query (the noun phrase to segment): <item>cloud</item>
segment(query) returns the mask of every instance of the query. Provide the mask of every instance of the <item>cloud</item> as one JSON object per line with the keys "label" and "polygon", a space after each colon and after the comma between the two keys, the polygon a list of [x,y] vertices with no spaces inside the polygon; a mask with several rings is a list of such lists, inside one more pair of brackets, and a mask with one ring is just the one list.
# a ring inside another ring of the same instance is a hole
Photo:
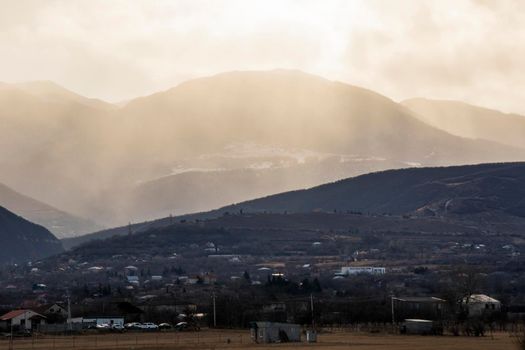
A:
{"label": "cloud", "polygon": [[379,0],[357,1],[230,0],[220,1],[120,1],[84,0],[70,1],[4,0],[0,17],[0,81],[17,81],[41,79],[53,80],[83,94],[115,101],[166,89],[187,79],[229,70],[254,69],[295,68],[376,90],[396,99],[420,96],[465,100],[469,102],[524,114],[525,68],[525,48],[521,44],[525,39],[525,3],[521,1],[467,1],[393,1]]}

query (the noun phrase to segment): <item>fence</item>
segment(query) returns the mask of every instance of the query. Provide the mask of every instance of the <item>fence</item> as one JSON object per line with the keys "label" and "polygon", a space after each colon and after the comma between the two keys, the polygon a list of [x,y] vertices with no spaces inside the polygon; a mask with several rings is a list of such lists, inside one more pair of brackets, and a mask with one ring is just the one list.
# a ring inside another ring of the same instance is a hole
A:
{"label": "fence", "polygon": [[251,343],[251,338],[248,331],[207,331],[203,332],[162,332],[140,333],[131,332],[118,334],[114,333],[85,335],[55,336],[43,336],[35,335],[26,338],[0,339],[0,350],[26,350],[39,349],[43,350],[76,349],[81,350],[100,349],[155,349],[172,348],[178,345],[191,346],[191,345],[234,344],[247,344]]}

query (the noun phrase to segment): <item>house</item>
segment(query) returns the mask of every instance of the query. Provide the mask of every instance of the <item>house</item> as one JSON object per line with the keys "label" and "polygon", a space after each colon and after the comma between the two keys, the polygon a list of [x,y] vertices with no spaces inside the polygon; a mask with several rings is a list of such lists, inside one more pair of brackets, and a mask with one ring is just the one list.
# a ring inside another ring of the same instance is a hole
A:
{"label": "house", "polygon": [[67,319],[68,315],[67,309],[57,303],[52,304],[42,305],[41,306],[35,309],[35,311],[42,315],[46,316],[47,320],[51,323]]}
{"label": "house", "polygon": [[139,285],[139,277],[134,275],[128,275],[127,277],[126,275],[127,282],[131,284]]}
{"label": "house", "polygon": [[301,342],[301,326],[297,324],[266,322],[251,322],[250,327],[251,337],[254,342],[259,343],[295,342]]}
{"label": "house", "polygon": [[20,309],[11,311],[1,316],[0,317],[0,328],[7,331],[11,329],[22,330],[32,330],[38,328],[38,326],[46,323],[46,317],[32,310],[28,309]]}
{"label": "house", "polygon": [[382,267],[375,267],[365,266],[361,267],[353,266],[343,266],[338,274],[347,276],[350,275],[365,274],[382,275],[386,273],[386,268]]}
{"label": "house", "polygon": [[465,297],[462,302],[467,311],[469,316],[480,316],[482,315],[500,311],[501,309],[501,305],[500,301],[483,294],[473,294],[468,297]]}
{"label": "house", "polygon": [[215,274],[211,273],[205,273],[202,277],[203,283],[206,284],[213,284],[217,282],[217,277]]}
{"label": "house", "polygon": [[67,309],[61,305],[57,303],[52,304],[42,305],[36,310],[37,312],[43,315],[47,315],[56,314],[66,317],[68,316],[68,314]]}

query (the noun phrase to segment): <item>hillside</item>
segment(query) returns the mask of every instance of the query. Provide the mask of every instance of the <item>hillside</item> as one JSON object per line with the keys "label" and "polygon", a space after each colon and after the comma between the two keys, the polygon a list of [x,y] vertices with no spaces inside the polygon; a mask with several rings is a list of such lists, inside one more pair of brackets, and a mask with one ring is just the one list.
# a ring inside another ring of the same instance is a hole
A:
{"label": "hillside", "polygon": [[44,226],[59,238],[69,237],[100,230],[100,226],[88,220],[83,219],[55,208],[51,206],[19,193],[0,183],[0,206],[1,206],[37,224]]}
{"label": "hillside", "polygon": [[422,121],[430,125],[455,135],[475,139],[484,139],[512,146],[525,148],[525,116],[514,114],[509,114],[456,101],[433,100],[420,98],[414,98],[402,102],[403,105],[415,112],[417,117]]}
{"label": "hillside", "polygon": [[179,220],[190,220],[220,217],[226,213],[265,213],[358,212],[375,214],[406,215],[447,220],[461,224],[490,226],[495,224],[504,223],[510,226],[519,223],[523,224],[525,217],[525,163],[501,163],[464,166],[425,168],[415,168],[377,172],[331,183],[309,189],[283,193],[224,207],[213,211],[174,218],[166,218],[125,227],[112,229],[64,241],[66,247],[74,246],[93,239],[125,234],[129,232],[141,232],[153,228],[167,226]]}
{"label": "hillside", "polygon": [[299,212],[318,211],[352,211],[399,214],[415,214],[462,219],[474,215],[494,219],[510,216],[525,217],[525,163],[502,163],[465,166],[433,168],[418,168],[386,171],[364,175],[305,190],[290,192],[242,203],[220,209],[224,211],[235,211],[241,209],[245,211]]}
{"label": "hillside", "polygon": [[2,243],[0,246],[0,263],[22,262],[39,259],[55,254],[60,253],[63,249],[59,240],[43,227],[28,221],[21,217],[16,215],[0,206],[0,240]]}
{"label": "hillside", "polygon": [[[335,181],[348,176],[360,174],[364,171],[373,171],[388,168],[398,168],[407,167],[405,163],[389,162],[385,160],[349,160],[341,162],[340,157],[332,156],[325,159],[308,161],[304,163],[286,167],[273,167],[257,169],[251,168],[245,168],[230,170],[200,171],[188,171],[139,184],[131,193],[129,197],[127,212],[137,221],[166,216],[205,211],[222,206],[226,203],[236,203],[251,199],[296,189],[298,187],[311,187],[327,181]],[[322,171],[329,168],[330,172]]]}

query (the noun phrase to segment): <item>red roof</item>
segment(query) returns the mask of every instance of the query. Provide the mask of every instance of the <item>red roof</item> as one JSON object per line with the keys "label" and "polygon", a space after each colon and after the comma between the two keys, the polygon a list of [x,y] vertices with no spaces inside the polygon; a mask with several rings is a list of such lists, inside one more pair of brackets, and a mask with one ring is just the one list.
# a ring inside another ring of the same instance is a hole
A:
{"label": "red roof", "polygon": [[0,320],[3,321],[5,321],[10,320],[23,314],[26,312],[32,312],[36,314],[36,315],[31,316],[39,316],[43,317],[43,316],[31,310],[27,309],[21,309],[17,310],[13,310],[1,316],[0,315]]}

